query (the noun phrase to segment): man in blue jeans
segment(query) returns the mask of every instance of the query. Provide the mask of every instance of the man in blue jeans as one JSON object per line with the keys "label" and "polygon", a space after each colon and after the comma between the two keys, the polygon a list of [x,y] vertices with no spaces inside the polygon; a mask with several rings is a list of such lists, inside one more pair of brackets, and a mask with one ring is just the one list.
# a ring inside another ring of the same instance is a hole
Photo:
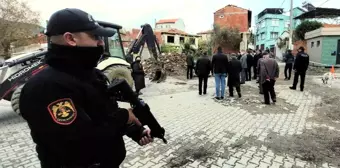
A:
{"label": "man in blue jeans", "polygon": [[228,67],[229,63],[228,58],[227,56],[223,54],[222,49],[223,48],[219,47],[218,48],[217,54],[214,55],[212,59],[212,66],[214,77],[215,75],[216,94],[215,98],[219,100],[224,99],[225,91],[226,80]]}

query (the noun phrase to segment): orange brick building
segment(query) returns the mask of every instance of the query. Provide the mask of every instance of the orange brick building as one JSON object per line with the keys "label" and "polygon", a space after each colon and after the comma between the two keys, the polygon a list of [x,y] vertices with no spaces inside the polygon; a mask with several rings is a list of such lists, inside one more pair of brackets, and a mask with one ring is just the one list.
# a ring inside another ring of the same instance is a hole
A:
{"label": "orange brick building", "polygon": [[[239,29],[240,32],[243,33],[249,32],[249,28],[251,27],[251,22],[252,12],[249,10],[229,4],[229,5],[226,6],[214,12],[214,24],[221,26],[219,27],[228,28],[235,28]],[[226,52],[237,52],[239,51],[234,51],[230,49],[224,48],[223,51]]]}
{"label": "orange brick building", "polygon": [[240,32],[247,32],[251,25],[251,11],[248,10],[234,5],[228,5],[223,8],[220,9],[215,12],[214,13],[214,24],[216,24],[222,27],[227,27],[238,28]]}

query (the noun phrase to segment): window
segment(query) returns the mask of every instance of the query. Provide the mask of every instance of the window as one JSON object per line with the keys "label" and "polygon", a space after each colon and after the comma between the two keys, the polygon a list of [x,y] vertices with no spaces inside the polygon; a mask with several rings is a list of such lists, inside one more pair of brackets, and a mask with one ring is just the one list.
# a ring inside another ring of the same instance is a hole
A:
{"label": "window", "polygon": [[262,28],[265,27],[266,23],[265,25],[265,20],[261,21],[261,26]]}
{"label": "window", "polygon": [[185,38],[184,37],[180,37],[180,42],[182,45],[185,41]]}
{"label": "window", "polygon": [[166,28],[170,28],[170,25],[166,25]]}
{"label": "window", "polygon": [[190,44],[193,44],[194,46],[195,42],[195,38],[190,38]]}
{"label": "window", "polygon": [[[124,52],[122,47],[121,46],[121,42],[119,37],[119,33],[116,33],[113,36],[108,38],[108,44],[110,55],[114,57],[124,58]],[[115,30],[117,32],[119,31],[115,29]]]}
{"label": "window", "polygon": [[261,40],[264,40],[265,38],[265,33],[261,33]]}
{"label": "window", "polygon": [[278,32],[271,32],[270,37],[272,39],[277,39],[278,37]]}
{"label": "window", "polygon": [[289,28],[290,24],[290,21],[285,21],[285,28]]}
{"label": "window", "polygon": [[311,42],[311,48],[315,47],[314,46],[314,42]]}
{"label": "window", "polygon": [[317,47],[321,46],[320,45],[320,41],[317,41]]}
{"label": "window", "polygon": [[279,26],[279,19],[272,19],[272,26]]}
{"label": "window", "polygon": [[174,36],[167,36],[167,43],[174,43]]}
{"label": "window", "polygon": [[257,35],[256,38],[258,42],[260,39],[260,35]]}

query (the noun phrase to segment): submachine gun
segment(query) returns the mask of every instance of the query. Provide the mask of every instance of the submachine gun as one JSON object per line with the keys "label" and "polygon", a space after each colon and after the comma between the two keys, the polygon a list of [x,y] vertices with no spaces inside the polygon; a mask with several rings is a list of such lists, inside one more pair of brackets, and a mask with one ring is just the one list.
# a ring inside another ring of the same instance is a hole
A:
{"label": "submachine gun", "polygon": [[151,137],[156,137],[162,139],[165,144],[167,143],[167,140],[164,138],[165,130],[166,129],[162,128],[150,110],[150,107],[141,99],[137,97],[139,96],[135,93],[124,79],[116,79],[112,81],[108,87],[108,90],[109,94],[114,96],[119,101],[125,102],[129,102],[132,106],[134,115],[135,115],[142,124],[143,126],[146,125],[151,129]]}

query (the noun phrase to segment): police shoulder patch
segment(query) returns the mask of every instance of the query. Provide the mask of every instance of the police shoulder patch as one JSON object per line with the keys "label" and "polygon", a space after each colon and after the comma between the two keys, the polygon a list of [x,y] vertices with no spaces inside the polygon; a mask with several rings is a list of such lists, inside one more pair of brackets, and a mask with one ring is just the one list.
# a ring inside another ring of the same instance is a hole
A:
{"label": "police shoulder patch", "polygon": [[63,98],[65,99],[60,99],[53,102],[49,104],[47,108],[53,120],[57,123],[61,125],[69,125],[72,123],[73,123],[77,116],[77,112],[75,107],[71,99],[69,98]]}

